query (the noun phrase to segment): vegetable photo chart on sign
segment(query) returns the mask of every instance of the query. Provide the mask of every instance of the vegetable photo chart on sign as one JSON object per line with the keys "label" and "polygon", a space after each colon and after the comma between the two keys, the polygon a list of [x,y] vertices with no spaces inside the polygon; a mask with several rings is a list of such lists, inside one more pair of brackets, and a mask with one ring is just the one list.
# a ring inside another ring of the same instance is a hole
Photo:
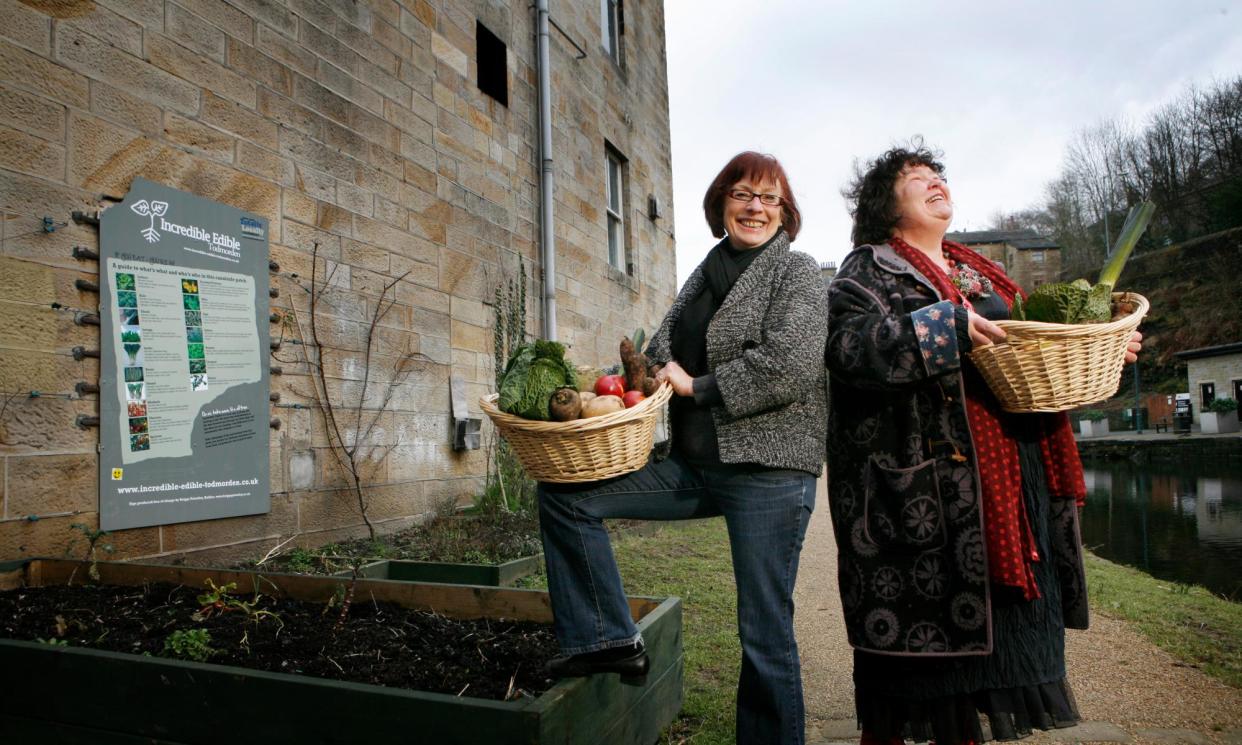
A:
{"label": "vegetable photo chart on sign", "polygon": [[100,528],[110,530],[265,513],[269,511],[269,251],[266,220],[241,210],[140,178],[135,179],[124,201],[103,212],[100,223],[101,271],[100,459]]}

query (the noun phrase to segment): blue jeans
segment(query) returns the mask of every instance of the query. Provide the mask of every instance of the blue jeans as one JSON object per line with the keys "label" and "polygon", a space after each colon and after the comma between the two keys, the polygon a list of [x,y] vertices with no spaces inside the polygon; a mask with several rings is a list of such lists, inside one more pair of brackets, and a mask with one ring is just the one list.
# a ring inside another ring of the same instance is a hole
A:
{"label": "blue jeans", "polygon": [[675,455],[619,478],[582,485],[539,484],[541,528],[556,635],[563,654],[571,655],[631,644],[641,638],[629,611],[603,518],[678,520],[724,515],[729,533],[738,602],[738,623],[743,657],[737,696],[737,742],[742,743],[803,743],[804,716],[799,657],[793,629],[793,592],[801,548],[814,503],[815,476],[797,471],[758,472],[693,467]]}

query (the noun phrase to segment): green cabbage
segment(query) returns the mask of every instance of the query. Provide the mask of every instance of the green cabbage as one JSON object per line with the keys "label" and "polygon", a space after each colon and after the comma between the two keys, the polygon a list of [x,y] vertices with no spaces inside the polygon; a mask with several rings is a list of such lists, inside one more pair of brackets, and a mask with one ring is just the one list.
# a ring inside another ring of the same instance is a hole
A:
{"label": "green cabbage", "polygon": [[547,421],[550,417],[548,407],[552,393],[559,387],[570,386],[577,387],[577,377],[572,364],[564,357],[565,346],[557,342],[538,340],[533,343],[522,344],[510,359],[501,382],[498,405],[501,410],[524,418]]}

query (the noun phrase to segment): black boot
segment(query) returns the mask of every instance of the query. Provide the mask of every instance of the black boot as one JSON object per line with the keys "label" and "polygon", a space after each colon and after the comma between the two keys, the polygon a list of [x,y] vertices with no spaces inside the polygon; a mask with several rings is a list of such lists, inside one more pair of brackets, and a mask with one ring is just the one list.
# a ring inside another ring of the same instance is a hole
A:
{"label": "black boot", "polygon": [[622,683],[633,685],[642,685],[650,668],[650,661],[641,641],[631,645],[627,645],[564,657],[553,658],[547,665],[548,672],[555,677],[581,677],[601,673],[620,673]]}

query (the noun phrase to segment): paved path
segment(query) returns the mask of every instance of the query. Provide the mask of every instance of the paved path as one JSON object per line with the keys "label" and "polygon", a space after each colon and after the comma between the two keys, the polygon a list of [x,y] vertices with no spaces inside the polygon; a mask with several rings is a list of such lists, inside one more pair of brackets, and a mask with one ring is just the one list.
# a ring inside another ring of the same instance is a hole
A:
{"label": "paved path", "polygon": [[[1120,621],[1095,615],[1089,631],[1068,631],[1067,660],[1069,675],[1084,722],[1077,727],[1033,735],[1022,743],[1170,743],[1242,745],[1242,693],[1171,658]],[[820,479],[816,508],[806,539],[796,591],[796,630],[801,653],[810,745],[857,743],[851,676],[852,655],[845,636],[836,579],[836,549],[827,508],[824,479]]]}

